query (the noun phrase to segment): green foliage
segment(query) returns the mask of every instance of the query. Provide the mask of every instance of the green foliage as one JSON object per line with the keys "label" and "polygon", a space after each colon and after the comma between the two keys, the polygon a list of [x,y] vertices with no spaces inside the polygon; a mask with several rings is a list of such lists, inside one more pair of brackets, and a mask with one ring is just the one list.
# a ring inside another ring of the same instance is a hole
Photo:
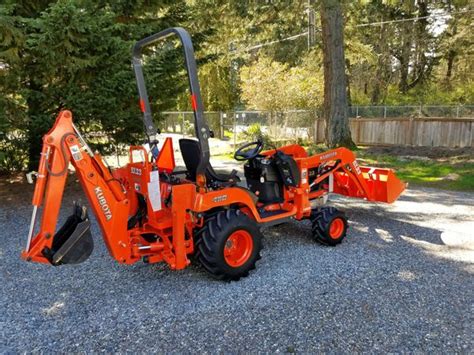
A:
{"label": "green foliage", "polygon": [[241,68],[242,94],[242,98],[250,108],[273,111],[283,111],[289,109],[313,109],[318,107],[322,104],[323,92],[323,82],[321,60],[319,56],[315,52],[311,52],[303,58],[300,66],[292,67],[273,60],[269,57],[261,56],[254,64]]}
{"label": "green foliage", "polygon": [[311,143],[305,147],[309,156],[317,154],[322,153],[328,150],[328,148],[325,144],[317,143]]}
{"label": "green foliage", "polygon": [[200,82],[203,101],[207,111],[224,111],[232,109],[236,101],[236,97],[235,93],[232,89],[231,83],[229,79],[230,75],[229,68],[222,67],[216,63],[207,63],[201,66],[199,73]]}
{"label": "green foliage", "polygon": [[[275,112],[297,109],[318,109],[323,101],[323,85],[321,35],[317,30],[315,45],[308,52],[306,35],[251,49],[256,45],[272,42],[307,31],[307,1],[282,2],[276,1],[252,2],[201,0],[154,1],[134,0],[3,0],[0,6],[0,171],[23,168],[26,162],[35,170],[42,136],[50,127],[59,110],[71,108],[76,122],[84,132],[99,131],[111,139],[97,139],[96,146],[108,153],[122,143],[136,143],[143,140],[141,115],[137,103],[138,96],[131,64],[131,47],[136,40],[171,26],[183,26],[191,32],[196,53],[204,105],[207,110],[230,110],[243,107],[272,111],[272,117],[278,119]],[[350,98],[353,105],[380,104],[472,104],[474,100],[474,73],[471,9],[469,1],[431,2],[405,0],[344,2],[346,72],[349,79]],[[144,70],[155,121],[162,119],[158,112],[165,110],[190,110],[190,104],[187,80],[179,42],[171,41],[156,46],[145,53]],[[363,23],[406,20],[422,14],[437,15],[445,21],[440,32],[434,33],[434,19],[400,22],[362,27]],[[405,88],[402,82],[403,68],[407,68]],[[316,28],[320,27],[317,11]]]}
{"label": "green foliage", "polygon": [[[151,5],[147,2],[118,2],[78,0],[38,1],[33,6],[25,1],[0,6],[0,86],[4,94],[3,105],[9,109],[2,110],[2,134],[0,144],[4,150],[10,147],[12,134],[21,141],[18,147],[29,154],[29,167],[35,170],[41,143],[41,137],[50,127],[60,109],[71,109],[76,123],[86,132],[99,130],[111,139],[112,144],[106,144],[103,148],[115,147],[119,143],[133,143],[143,140],[141,114],[138,107],[137,91],[131,64],[131,48],[135,41],[171,25],[177,25],[187,12],[183,1]],[[172,45],[149,53],[144,70],[154,111],[175,107],[177,94],[182,91],[185,85],[183,66],[180,50]],[[21,166],[24,159],[20,153],[17,166]],[[7,170],[6,163],[0,169]]]}
{"label": "green foliage", "polygon": [[1,140],[0,147],[0,174],[5,173],[9,173],[25,169],[27,161],[28,156],[24,146],[25,138],[20,132],[17,132],[9,134]]}
{"label": "green foliage", "polygon": [[195,134],[195,130],[194,125],[189,122],[190,121],[185,120],[184,123],[184,133],[188,135],[193,135]]}
{"label": "green foliage", "polygon": [[[392,1],[380,1],[346,2],[346,56],[348,60],[347,70],[349,75],[352,104],[387,104],[392,105],[415,104],[447,104],[451,105],[472,103],[473,63],[471,59],[474,43],[472,35],[471,5],[465,0],[445,2],[430,2],[406,0],[400,2]],[[361,27],[361,23],[372,23],[372,25]],[[386,24],[375,24],[383,20]],[[416,20],[410,20],[418,16],[422,17]],[[355,52],[358,58],[352,58]]]}
{"label": "green foliage", "polygon": [[467,82],[462,84],[460,83],[450,85],[449,90],[444,86],[433,82],[431,82],[411,90],[409,95],[400,93],[396,85],[390,85],[388,88],[388,95],[385,103],[388,105],[418,105],[421,103],[427,105],[437,105],[470,104],[474,103],[474,81],[467,80]]}
{"label": "green foliage", "polygon": [[245,131],[240,134],[241,136],[240,138],[246,142],[250,142],[260,140],[264,141],[263,142],[266,147],[270,147],[274,145],[269,135],[265,133],[262,129],[260,124],[256,123],[255,123],[251,125],[245,130]]}
{"label": "green foliage", "polygon": [[283,111],[287,106],[287,92],[285,88],[286,84],[284,79],[287,75],[288,70],[288,66],[272,60],[268,57],[261,56],[252,66],[243,67],[241,71],[242,89],[242,99],[247,103],[250,108],[273,111]]}

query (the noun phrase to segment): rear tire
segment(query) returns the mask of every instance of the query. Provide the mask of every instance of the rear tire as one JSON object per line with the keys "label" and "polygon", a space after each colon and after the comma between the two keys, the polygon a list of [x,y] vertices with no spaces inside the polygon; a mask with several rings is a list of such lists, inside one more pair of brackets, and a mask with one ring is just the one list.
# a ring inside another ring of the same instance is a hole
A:
{"label": "rear tire", "polygon": [[261,257],[260,252],[262,248],[262,235],[255,221],[251,219],[239,210],[233,209],[229,209],[225,211],[220,211],[206,220],[204,226],[195,234],[196,248],[196,257],[204,268],[207,271],[216,279],[228,281],[233,280],[238,280],[242,277],[248,276],[250,270],[255,269],[255,264]]}
{"label": "rear tire", "polygon": [[343,212],[333,207],[324,207],[313,211],[311,215],[312,227],[312,235],[313,239],[322,244],[330,246],[335,246],[341,243],[344,238],[345,238],[348,226],[347,219]]}

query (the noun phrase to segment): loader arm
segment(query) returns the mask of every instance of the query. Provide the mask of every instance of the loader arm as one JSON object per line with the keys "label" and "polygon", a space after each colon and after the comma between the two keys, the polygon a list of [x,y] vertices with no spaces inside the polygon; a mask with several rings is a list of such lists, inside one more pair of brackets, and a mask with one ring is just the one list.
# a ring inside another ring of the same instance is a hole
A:
{"label": "loader arm", "polygon": [[[67,176],[69,163],[73,165],[74,169],[102,231],[106,245],[114,258],[123,263],[131,263],[129,239],[127,235],[127,223],[129,203],[119,182],[115,180],[103,163],[99,155],[93,153],[84,141],[72,122],[72,115],[70,111],[62,111],[57,118],[53,127],[43,138],[43,145],[32,204],[33,212],[26,249],[22,253],[22,257],[27,260],[45,263],[58,264],[65,263],[64,254],[71,250],[82,250],[76,246],[71,245],[71,239],[78,239],[83,237],[88,230],[88,221],[85,210],[82,216],[71,216],[63,227],[56,232],[56,228]],[[34,234],[37,212],[42,206],[43,210],[38,233]],[[74,218],[80,219],[80,223],[74,222]]]}
{"label": "loader arm", "polygon": [[360,194],[362,194],[365,198],[369,199],[370,191],[364,179],[354,153],[346,148],[341,147],[312,156],[309,161],[309,165],[312,166],[316,165],[319,166],[326,164],[329,162],[334,162],[327,172],[321,174],[312,184],[316,184],[325,179],[331,174],[337,177],[337,172],[344,171],[353,182]]}
{"label": "loader arm", "polygon": [[[355,154],[349,149],[342,147],[330,150],[310,156],[307,153],[300,145],[292,144],[277,149],[291,156],[296,160],[302,175],[301,188],[309,191],[308,198],[313,199],[325,194],[327,190],[315,188],[321,183],[329,180],[329,192],[333,192],[345,196],[365,199],[369,201],[393,203],[405,189],[407,184],[399,180],[391,169],[369,167],[363,166],[359,166]],[[268,157],[274,154],[276,150],[270,150],[260,153]],[[308,175],[311,170],[316,173],[310,182]]]}
{"label": "loader arm", "polygon": [[[309,168],[316,167],[322,171],[315,180],[311,183],[310,188],[315,185],[328,178],[331,178],[330,191],[344,196],[360,198],[370,201],[391,203],[395,201],[405,189],[407,185],[398,179],[391,169],[376,168],[363,166],[359,166],[355,154],[347,148],[341,147],[318,154],[308,158],[307,164]],[[321,169],[328,163],[331,164],[327,170]]]}

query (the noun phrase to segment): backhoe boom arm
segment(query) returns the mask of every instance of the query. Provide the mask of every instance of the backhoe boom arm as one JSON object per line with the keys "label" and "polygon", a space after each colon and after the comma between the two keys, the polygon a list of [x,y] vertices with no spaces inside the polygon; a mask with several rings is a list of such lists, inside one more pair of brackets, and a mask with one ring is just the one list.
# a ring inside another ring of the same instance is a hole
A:
{"label": "backhoe boom arm", "polygon": [[[33,200],[33,213],[27,246],[21,255],[24,259],[47,263],[54,263],[53,255],[61,237],[56,231],[56,227],[68,172],[69,162],[75,169],[76,173],[101,228],[107,247],[114,258],[120,262],[127,263],[133,262],[128,251],[130,247],[127,233],[128,201],[120,185],[106,168],[98,154],[94,155],[82,139],[72,123],[72,115],[70,111],[62,111],[57,118],[53,127],[43,138],[43,145]],[[34,234],[34,230],[37,211],[43,206],[42,217],[38,234]]]}

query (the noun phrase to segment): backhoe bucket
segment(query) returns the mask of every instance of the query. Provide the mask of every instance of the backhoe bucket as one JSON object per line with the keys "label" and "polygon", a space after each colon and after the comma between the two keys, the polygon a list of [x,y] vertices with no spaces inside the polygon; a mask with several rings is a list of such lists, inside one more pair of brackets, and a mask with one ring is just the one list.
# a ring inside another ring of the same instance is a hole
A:
{"label": "backhoe bucket", "polygon": [[80,206],[75,203],[73,213],[66,221],[62,227],[58,230],[53,239],[52,248],[49,250],[43,252],[53,265],[72,264],[79,264],[86,260],[91,254],[93,250],[93,241],[90,229],[90,222],[88,217],[87,210],[84,206]]}
{"label": "backhoe bucket", "polygon": [[361,166],[360,169],[366,185],[368,189],[368,194],[366,197],[363,193],[357,186],[353,179],[352,179],[344,172],[336,172],[335,175],[334,192],[343,195],[351,197],[366,198],[370,201],[374,201],[390,203],[394,202],[406,188],[407,184],[399,180],[395,174],[391,169],[378,168]]}

